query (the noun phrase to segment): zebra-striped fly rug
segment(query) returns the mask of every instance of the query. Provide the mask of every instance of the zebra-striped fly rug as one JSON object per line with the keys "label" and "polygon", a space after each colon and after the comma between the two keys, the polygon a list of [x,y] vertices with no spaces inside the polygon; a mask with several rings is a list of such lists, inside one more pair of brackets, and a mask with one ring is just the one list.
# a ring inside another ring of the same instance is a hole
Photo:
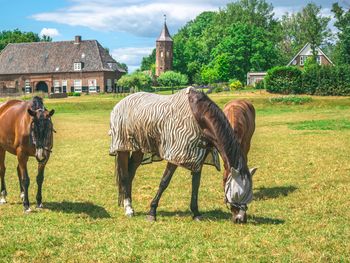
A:
{"label": "zebra-striped fly rug", "polygon": [[188,97],[189,88],[196,92],[194,88],[190,87],[172,95],[160,95],[143,92],[136,93],[128,96],[119,102],[114,108],[110,117],[110,134],[112,137],[110,151],[110,155],[117,155],[117,151],[141,151],[145,153],[144,164],[163,159],[174,164],[181,166],[195,172],[200,170],[203,163],[213,165],[220,171],[220,165],[218,153],[216,149],[209,146],[190,108]]}

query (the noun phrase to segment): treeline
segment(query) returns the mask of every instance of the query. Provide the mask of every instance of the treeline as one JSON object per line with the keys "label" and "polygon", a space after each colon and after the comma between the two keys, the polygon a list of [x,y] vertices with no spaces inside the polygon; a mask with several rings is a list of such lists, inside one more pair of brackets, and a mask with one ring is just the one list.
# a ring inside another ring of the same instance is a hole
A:
{"label": "treeline", "polygon": [[39,34],[32,32],[25,32],[18,30],[20,29],[17,29],[13,30],[8,30],[0,31],[0,51],[5,48],[7,44],[12,43],[17,43],[34,42],[38,42],[42,41],[51,42],[52,38],[48,36],[43,35],[45,36],[40,37]]}
{"label": "treeline", "polygon": [[[247,72],[254,71],[266,71],[277,65],[286,65],[297,52],[309,41],[314,53],[316,53],[316,47],[320,47],[329,54],[335,63],[350,63],[350,46],[349,11],[345,12],[336,2],[333,6],[332,11],[335,18],[335,25],[339,31],[337,36],[333,35],[329,28],[330,17],[322,15],[320,6],[310,3],[297,13],[283,15],[280,19],[275,19],[272,5],[263,0],[241,0],[228,4],[217,12],[204,12],[188,23],[173,36],[174,44],[174,51],[173,70],[187,75],[190,83],[207,83],[226,82],[235,79],[245,82]],[[150,56],[142,58],[141,71],[154,68],[155,60],[155,49]]]}

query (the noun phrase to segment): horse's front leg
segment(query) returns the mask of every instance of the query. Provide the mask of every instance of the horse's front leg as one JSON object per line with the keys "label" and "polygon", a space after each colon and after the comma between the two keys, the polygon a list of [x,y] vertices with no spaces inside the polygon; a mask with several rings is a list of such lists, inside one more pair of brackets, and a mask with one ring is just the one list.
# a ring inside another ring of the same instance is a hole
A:
{"label": "horse's front leg", "polygon": [[0,150],[0,175],[1,181],[0,198],[0,205],[6,203],[6,198],[7,194],[5,180],[5,170],[6,172],[5,163],[5,149],[4,151],[1,147]]}
{"label": "horse's front leg", "polygon": [[23,202],[24,210],[25,212],[29,212],[31,211],[30,206],[28,195],[28,190],[30,183],[30,179],[28,174],[27,167],[28,155],[27,155],[20,151],[20,152],[17,153],[17,157],[19,164],[19,169],[21,177],[22,186],[24,191],[24,197]]}
{"label": "horse's front leg", "polygon": [[39,163],[38,166],[38,174],[36,178],[37,184],[38,186],[36,198],[37,204],[37,208],[43,208],[42,199],[42,187],[44,179],[44,171],[46,163],[46,162],[44,163]]}
{"label": "horse's front leg", "polygon": [[175,171],[178,165],[172,164],[168,162],[159,186],[158,192],[154,198],[151,203],[148,219],[150,221],[156,221],[156,211],[162,194],[168,186]]}
{"label": "horse's front leg", "polygon": [[198,193],[200,184],[201,176],[201,170],[197,172],[192,172],[192,186],[191,201],[190,208],[193,214],[193,219],[199,221],[203,218],[202,217],[198,209]]}
{"label": "horse's front leg", "polygon": [[24,190],[22,184],[21,174],[20,169],[18,164],[17,167],[17,172],[19,183],[20,193],[20,197],[23,203],[24,197]]}

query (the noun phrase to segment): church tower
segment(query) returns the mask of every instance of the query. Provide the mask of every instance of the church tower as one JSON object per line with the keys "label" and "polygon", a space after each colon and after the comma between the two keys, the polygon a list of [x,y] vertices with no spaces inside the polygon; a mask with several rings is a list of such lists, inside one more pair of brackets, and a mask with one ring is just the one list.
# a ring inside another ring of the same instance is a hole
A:
{"label": "church tower", "polygon": [[[156,41],[156,75],[157,77],[161,75],[162,73],[172,69],[173,55],[173,41],[169,33],[169,31],[166,24],[166,20],[167,19],[165,19],[163,28],[159,37]],[[166,18],[165,15],[163,16]]]}

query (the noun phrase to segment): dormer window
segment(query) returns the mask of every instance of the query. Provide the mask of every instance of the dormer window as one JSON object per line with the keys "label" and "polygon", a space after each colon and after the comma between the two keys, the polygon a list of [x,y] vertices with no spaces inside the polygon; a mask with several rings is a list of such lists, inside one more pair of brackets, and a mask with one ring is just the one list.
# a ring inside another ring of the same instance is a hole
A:
{"label": "dormer window", "polygon": [[304,64],[304,56],[300,56],[300,65],[303,66]]}
{"label": "dormer window", "polygon": [[110,69],[116,68],[115,67],[116,63],[110,62],[107,63]]}
{"label": "dormer window", "polygon": [[76,62],[78,63],[74,63],[74,71],[80,71],[82,68],[82,63],[80,62]]}

